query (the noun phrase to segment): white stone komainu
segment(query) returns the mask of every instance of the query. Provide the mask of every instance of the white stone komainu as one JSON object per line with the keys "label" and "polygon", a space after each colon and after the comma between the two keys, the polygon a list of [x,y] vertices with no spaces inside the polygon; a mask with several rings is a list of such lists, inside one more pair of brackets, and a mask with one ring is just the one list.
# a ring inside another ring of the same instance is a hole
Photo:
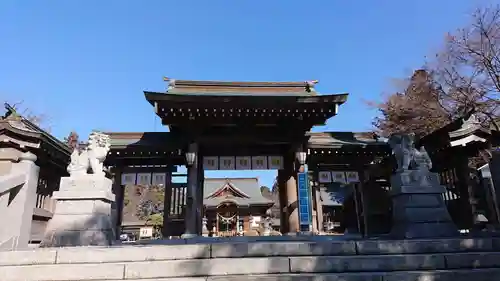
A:
{"label": "white stone komainu", "polygon": [[89,137],[88,144],[87,148],[80,152],[76,148],[73,152],[71,156],[71,162],[68,166],[67,169],[71,176],[75,176],[84,175],[88,173],[88,169],[90,168],[94,174],[100,175],[104,176],[103,163],[110,148],[110,141],[109,136],[98,132],[92,132]]}
{"label": "white stone komainu", "polygon": [[[109,150],[109,137],[103,134],[94,132],[89,136],[89,145],[83,153],[74,152],[67,170],[71,176],[61,178],[59,191],[55,192],[53,197],[57,202],[53,218],[49,221],[41,247],[82,246],[102,246],[111,245],[114,240],[114,227],[112,209],[112,204],[115,200],[112,190],[112,180],[106,177],[103,168],[103,162]],[[87,173],[90,167],[92,174]]]}

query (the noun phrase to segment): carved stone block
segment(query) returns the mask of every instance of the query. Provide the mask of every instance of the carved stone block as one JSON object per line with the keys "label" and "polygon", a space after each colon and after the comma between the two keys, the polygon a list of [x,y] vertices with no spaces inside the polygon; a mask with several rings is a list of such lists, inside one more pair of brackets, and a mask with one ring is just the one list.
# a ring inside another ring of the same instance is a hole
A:
{"label": "carved stone block", "polygon": [[407,208],[416,207],[441,207],[442,202],[441,201],[441,194],[410,194],[407,196],[393,196],[392,200],[393,202],[393,207],[403,206]]}
{"label": "carved stone block", "polygon": [[60,183],[59,194],[63,191],[75,191],[86,190],[91,191],[95,190],[104,191],[111,191],[111,185],[112,181],[110,179],[103,176],[92,174],[86,174],[82,175],[68,177],[62,177]]}
{"label": "carved stone block", "polygon": [[396,223],[400,222],[409,223],[421,223],[434,222],[432,223],[448,222],[450,221],[450,217],[447,211],[446,207],[407,207],[405,208],[400,208],[394,211],[393,222]]}
{"label": "carved stone block", "polygon": [[114,238],[114,225],[112,213],[112,205],[114,201],[114,197],[111,190],[112,186],[112,181],[104,177],[93,174],[81,175],[61,179],[60,191],[54,193],[53,197],[57,200],[56,207],[53,218],[49,222],[41,246],[46,247],[77,246],[104,246],[111,245]]}
{"label": "carved stone block", "polygon": [[391,234],[398,238],[420,238],[451,237],[460,234],[452,221],[441,194],[445,192],[445,188],[439,184],[438,178],[435,173],[426,172],[418,170],[407,170],[391,176],[391,193],[393,204],[393,226]]}
{"label": "carved stone block", "polygon": [[443,188],[440,184],[439,180],[439,176],[437,174],[418,170],[407,170],[396,174],[391,177],[391,185],[396,188],[401,187],[423,188],[425,187],[430,190],[425,192],[430,194],[433,187],[436,193],[442,193],[444,192]]}

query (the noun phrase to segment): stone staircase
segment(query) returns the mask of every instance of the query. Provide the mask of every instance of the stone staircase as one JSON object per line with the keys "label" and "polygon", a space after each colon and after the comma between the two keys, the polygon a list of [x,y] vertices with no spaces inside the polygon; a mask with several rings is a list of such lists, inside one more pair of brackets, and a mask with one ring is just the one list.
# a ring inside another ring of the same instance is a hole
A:
{"label": "stone staircase", "polygon": [[239,239],[219,240],[172,240],[163,242],[177,245],[127,245],[108,247],[83,247],[0,252],[0,281],[93,280],[127,280],[194,281],[209,280],[242,281],[253,280],[264,281],[289,280],[306,281],[311,280],[320,281],[463,281],[500,281],[500,239],[493,238],[423,240],[381,240],[338,241],[322,237],[310,237],[306,239],[280,237],[275,239],[263,240],[256,239],[250,240]]}

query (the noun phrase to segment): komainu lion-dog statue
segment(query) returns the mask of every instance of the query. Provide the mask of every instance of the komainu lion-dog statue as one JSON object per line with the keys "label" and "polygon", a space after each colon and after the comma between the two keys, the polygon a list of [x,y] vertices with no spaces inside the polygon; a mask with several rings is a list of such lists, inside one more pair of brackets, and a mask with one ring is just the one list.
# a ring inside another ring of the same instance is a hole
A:
{"label": "komainu lion-dog statue", "polygon": [[88,144],[86,148],[81,152],[77,149],[74,150],[71,156],[71,161],[67,168],[67,170],[71,177],[81,175],[89,174],[89,167],[93,174],[100,175],[104,176],[103,163],[110,148],[110,139],[108,135],[98,132],[92,132],[89,137]]}
{"label": "komainu lion-dog statue", "polygon": [[432,167],[432,162],[424,146],[421,146],[420,149],[416,149],[414,139],[415,138],[414,134],[392,134],[388,142],[392,149],[396,159],[397,163],[397,168],[396,172],[401,172],[407,170],[416,170],[429,171]]}

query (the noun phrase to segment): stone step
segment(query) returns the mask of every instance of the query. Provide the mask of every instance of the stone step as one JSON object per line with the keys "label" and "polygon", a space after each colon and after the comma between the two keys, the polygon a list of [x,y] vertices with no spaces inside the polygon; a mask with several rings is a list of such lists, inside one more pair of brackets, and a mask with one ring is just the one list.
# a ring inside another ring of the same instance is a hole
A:
{"label": "stone step", "polygon": [[[500,240],[491,238],[424,240],[405,240],[319,241],[314,242],[308,241],[255,241],[251,242],[235,241],[228,243],[161,245],[132,246],[55,248],[8,252],[0,252],[0,281],[23,280],[27,281],[60,280],[137,280],[143,279],[156,280],[163,278],[182,278],[176,280],[188,280],[192,277],[201,276],[228,276],[237,275],[241,278],[251,278],[251,275],[274,274],[269,280],[297,280],[294,274],[302,276],[313,276],[311,280],[341,280],[330,276],[355,276],[348,280],[382,280],[365,278],[374,278],[385,272],[392,272],[388,276],[398,276],[397,272],[421,270],[427,272],[434,271],[447,276],[456,276],[448,270],[471,269],[463,272],[476,272],[480,276],[473,281],[488,280],[481,277],[482,272],[497,272],[495,268],[500,268]],[[162,241],[162,243],[177,243],[180,241]],[[386,277],[387,280],[400,280],[395,277]],[[435,280],[435,279],[416,279],[419,281]],[[421,273],[410,273],[416,276]],[[499,277],[490,281],[500,280]],[[375,274],[369,272],[380,272]]]}
{"label": "stone step", "polygon": [[97,274],[92,275],[94,276],[79,277],[68,279],[61,274],[61,278],[45,279],[41,275],[36,279],[28,279],[27,275],[7,276],[2,276],[2,281],[21,281],[32,280],[43,281],[47,280],[56,281],[84,281],[88,280],[99,281],[127,280],[130,281],[231,281],[473,281],[497,281],[500,277],[500,269],[496,268],[489,268],[485,269],[438,270],[430,271],[405,271],[383,272],[345,273],[288,274],[241,275],[208,276],[190,277],[156,278],[152,279],[148,278],[132,279],[125,278],[115,279],[104,278]]}
{"label": "stone step", "polygon": [[[474,270],[451,270],[429,271],[414,271],[392,272],[349,273],[337,274],[292,274],[270,275],[255,275],[243,276],[239,275],[207,277],[192,277],[177,279],[154,279],[157,281],[243,281],[472,281],[496,281],[500,275],[500,269],[478,269]],[[133,281],[145,281],[148,279],[137,279]]]}
{"label": "stone step", "polygon": [[[472,281],[496,281],[500,275],[500,269],[476,269],[474,270],[451,270],[429,271],[414,271],[392,272],[349,273],[337,274],[291,274],[269,275],[249,275],[245,276],[237,275],[225,276],[203,277],[171,278],[157,279],[154,281]],[[131,281],[146,281],[152,279],[136,279]]]}
{"label": "stone step", "polygon": [[358,256],[318,256],[270,257],[220,258],[191,259],[183,260],[155,260],[131,262],[69,263],[60,263],[42,264],[18,265],[14,261],[9,265],[0,266],[0,280],[5,281],[22,280],[26,281],[65,280],[118,280],[151,279],[181,277],[241,275],[274,274],[347,273],[408,271],[421,270],[427,271],[438,270],[468,269],[485,268],[500,268],[500,252],[478,252],[472,253],[407,254]]}
{"label": "stone step", "polygon": [[292,242],[253,242],[200,244],[164,245],[128,245],[109,247],[82,247],[39,249],[25,251],[5,252],[0,252],[0,265],[60,264],[73,263],[100,263],[133,262],[164,260],[182,260],[206,258],[272,257],[311,256],[352,256],[375,255],[404,254],[419,254],[477,252],[489,252],[500,251],[500,240],[491,238],[478,238],[474,239],[409,240],[387,240],[383,241],[375,240],[352,241]]}

